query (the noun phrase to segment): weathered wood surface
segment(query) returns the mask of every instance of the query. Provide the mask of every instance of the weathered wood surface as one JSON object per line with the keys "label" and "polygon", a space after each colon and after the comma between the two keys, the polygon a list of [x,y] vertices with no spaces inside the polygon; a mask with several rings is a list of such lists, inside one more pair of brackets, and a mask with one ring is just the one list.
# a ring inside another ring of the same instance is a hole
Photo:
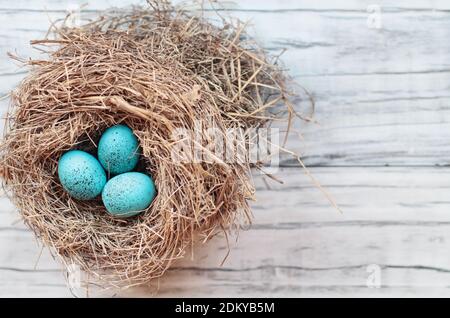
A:
{"label": "weathered wood surface", "polygon": [[[341,296],[418,295],[450,296],[450,177],[450,91],[450,2],[425,0],[401,1],[380,1],[382,24],[380,29],[367,28],[367,8],[373,1],[284,1],[278,0],[256,1],[245,0],[225,5],[223,12],[252,22],[253,35],[273,54],[287,48],[282,60],[294,78],[314,95],[316,102],[315,124],[298,123],[296,127],[303,136],[302,140],[292,136],[290,146],[301,153],[315,176],[331,193],[344,211],[342,215],[336,212],[293,161],[285,156],[279,176],[286,184],[279,185],[269,181],[270,190],[257,175],[258,201],[253,204],[255,221],[251,229],[241,233],[223,267],[218,266],[226,252],[224,241],[217,240],[196,249],[195,260],[182,260],[160,282],[158,296]],[[40,250],[31,233],[22,225],[9,200],[2,198],[0,204],[0,296],[70,296],[59,264],[44,251],[34,270]],[[5,56],[9,50],[22,56],[38,56],[38,52],[30,50],[29,41],[44,36],[50,20],[63,17],[73,1],[50,0],[34,1],[0,1],[1,27],[0,32],[0,94],[7,93],[26,73]],[[110,6],[122,6],[143,1],[101,1],[90,2],[83,12],[87,17]],[[368,264],[377,264],[381,269],[381,289],[373,289],[366,286]],[[152,296],[156,290],[152,288],[117,292],[124,296]],[[297,104],[299,110],[307,110],[307,100]],[[8,100],[2,100],[0,104],[4,113]]]}
{"label": "weathered wood surface", "polygon": [[[449,168],[416,168],[413,174],[409,168],[324,167],[311,170],[342,206],[344,215],[333,210],[305,175],[295,168],[284,168],[278,173],[286,184],[280,185],[269,181],[269,189],[258,175],[255,180],[258,187],[257,202],[253,203],[255,223],[250,230],[242,232],[237,243],[232,242],[232,253],[221,268],[221,262],[226,253],[226,245],[222,238],[195,249],[195,259],[181,261],[160,281],[159,296],[224,296],[228,295],[255,296],[365,295],[425,294],[446,295],[450,286],[450,259],[447,254],[450,240],[450,223],[448,219],[448,193],[450,189]],[[31,234],[20,225],[12,225],[17,216],[6,201],[1,210],[3,226],[0,230],[1,295],[31,295],[40,288],[45,295],[69,295],[69,291],[64,289],[64,281],[60,266],[44,251],[34,271],[34,267],[40,251]],[[370,263],[381,266],[381,289],[370,289],[365,285],[369,274],[365,271]],[[122,292],[121,295],[145,296],[155,292],[155,287]]]}

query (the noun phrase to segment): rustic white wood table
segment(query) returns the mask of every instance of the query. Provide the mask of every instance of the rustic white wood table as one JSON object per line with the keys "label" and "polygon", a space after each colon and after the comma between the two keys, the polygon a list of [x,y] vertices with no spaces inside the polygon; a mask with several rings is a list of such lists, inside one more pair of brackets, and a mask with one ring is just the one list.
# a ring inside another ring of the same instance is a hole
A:
{"label": "rustic white wood table", "polygon": [[[290,147],[301,153],[312,173],[333,196],[344,212],[339,215],[293,161],[284,157],[278,175],[285,184],[265,183],[260,176],[255,176],[258,189],[257,202],[253,203],[254,221],[252,228],[241,233],[224,265],[219,266],[226,253],[226,244],[222,238],[196,248],[194,257],[178,262],[159,283],[158,296],[290,296],[450,296],[450,2],[443,0],[357,0],[335,1],[268,0],[260,1],[245,0],[226,5],[225,12],[251,22],[252,32],[269,51],[277,55],[284,47],[289,50],[281,57],[291,75],[314,95],[316,103],[315,123],[297,123],[297,127],[304,139],[290,138]],[[0,296],[73,296],[66,285],[63,267],[42,249],[20,220],[12,204],[4,196],[0,200]],[[29,40],[44,37],[50,21],[61,17],[85,1],[48,0],[44,1],[0,0],[0,94],[5,95],[22,79],[26,72],[6,57],[8,50],[25,57],[40,55],[29,46]],[[98,0],[89,2],[81,14],[93,14],[108,7],[142,3],[143,1]],[[120,296],[155,296],[156,286],[113,292]],[[6,111],[8,100],[1,100],[1,113]]]}

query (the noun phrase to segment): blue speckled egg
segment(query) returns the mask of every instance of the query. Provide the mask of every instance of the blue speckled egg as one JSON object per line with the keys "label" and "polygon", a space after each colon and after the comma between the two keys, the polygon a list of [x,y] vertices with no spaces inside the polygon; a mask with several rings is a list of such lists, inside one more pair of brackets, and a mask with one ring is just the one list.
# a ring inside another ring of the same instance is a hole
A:
{"label": "blue speckled egg", "polygon": [[145,174],[137,172],[130,172],[118,175],[109,180],[105,186],[102,193],[102,200],[108,212],[114,216],[123,217],[129,217],[139,214],[149,206],[153,200],[156,194],[155,186],[152,178]]}
{"label": "blue speckled egg", "polygon": [[89,200],[94,198],[101,193],[107,181],[106,174],[103,168],[96,158],[90,154],[86,152],[78,150],[71,150],[62,155],[58,163],[58,173],[59,179],[64,189],[73,197],[80,200]]}
{"label": "blue speckled egg", "polygon": [[100,162],[107,171],[114,175],[130,171],[134,169],[138,162],[140,153],[138,140],[130,128],[124,125],[115,125],[115,126],[108,128],[103,134],[100,139],[98,147],[98,157]]}

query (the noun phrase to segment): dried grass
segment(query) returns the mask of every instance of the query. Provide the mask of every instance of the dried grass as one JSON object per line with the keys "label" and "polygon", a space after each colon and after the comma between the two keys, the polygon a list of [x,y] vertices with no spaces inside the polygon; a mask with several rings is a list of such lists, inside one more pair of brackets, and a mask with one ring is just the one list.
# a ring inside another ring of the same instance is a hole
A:
{"label": "dried grass", "polygon": [[[196,121],[203,120],[223,131],[231,127],[262,127],[281,114],[272,112],[281,103],[289,121],[295,114],[289,102],[283,75],[258,46],[247,39],[243,28],[226,23],[222,26],[213,25],[206,20],[175,10],[166,3],[152,2],[154,8],[107,14],[88,24],[77,28],[57,27],[55,40],[46,39],[32,42],[49,53],[49,59],[25,61],[32,66],[30,73],[12,94],[12,106],[0,157],[5,187],[26,223],[42,241],[67,263],[74,262],[103,282],[119,286],[146,283],[163,274],[173,261],[183,256],[187,247],[199,237],[205,241],[218,232],[250,222],[251,214],[248,203],[254,193],[249,163],[227,163],[222,161],[195,163],[180,163],[171,159],[171,151],[174,141],[172,135],[175,128],[193,129]],[[139,169],[153,175],[159,194],[146,212],[135,218],[118,219],[108,215],[100,199],[85,202],[72,199],[61,187],[56,173],[58,159],[65,151],[75,148],[93,151],[102,131],[107,127],[124,122],[134,130],[142,146],[143,154]]]}

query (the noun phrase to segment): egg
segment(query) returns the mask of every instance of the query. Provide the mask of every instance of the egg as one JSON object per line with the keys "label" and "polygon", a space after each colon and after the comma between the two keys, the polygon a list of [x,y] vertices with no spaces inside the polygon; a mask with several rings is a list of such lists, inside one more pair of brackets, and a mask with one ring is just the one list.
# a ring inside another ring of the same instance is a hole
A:
{"label": "egg", "polygon": [[64,189],[73,197],[80,200],[89,200],[94,198],[101,193],[107,181],[106,174],[102,166],[94,156],[86,152],[78,150],[71,150],[62,155],[58,163],[58,177]]}
{"label": "egg", "polygon": [[105,186],[102,193],[102,198],[104,205],[109,213],[115,216],[122,217],[128,217],[136,215],[142,212],[149,207],[156,194],[155,184],[151,177],[145,174],[137,172],[128,172],[115,176],[108,181]]}
{"label": "egg", "polygon": [[98,158],[103,167],[112,174],[116,175],[133,170],[138,163],[140,154],[138,140],[129,127],[125,125],[116,125],[106,129],[100,139],[98,147]]}

